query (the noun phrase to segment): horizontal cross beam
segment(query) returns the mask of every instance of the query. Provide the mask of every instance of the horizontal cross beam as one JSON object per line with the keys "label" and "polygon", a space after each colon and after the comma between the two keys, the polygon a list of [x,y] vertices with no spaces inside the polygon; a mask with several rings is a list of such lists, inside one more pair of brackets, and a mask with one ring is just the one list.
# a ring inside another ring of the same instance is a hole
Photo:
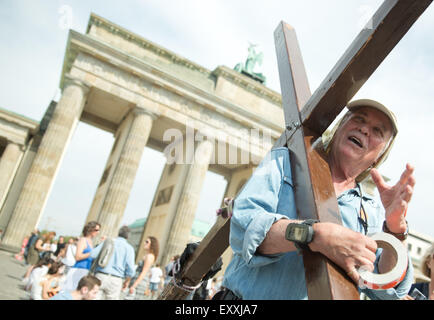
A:
{"label": "horizontal cross beam", "polygon": [[318,88],[304,105],[301,111],[301,122],[318,134],[322,134],[367,80],[425,10],[431,4],[432,0],[386,0],[376,12],[335,65]]}

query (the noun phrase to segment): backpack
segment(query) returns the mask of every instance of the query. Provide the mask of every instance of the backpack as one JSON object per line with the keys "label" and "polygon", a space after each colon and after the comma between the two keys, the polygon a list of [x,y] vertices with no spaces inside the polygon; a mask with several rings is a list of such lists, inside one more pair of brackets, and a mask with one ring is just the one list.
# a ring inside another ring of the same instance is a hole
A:
{"label": "backpack", "polygon": [[114,242],[112,238],[107,238],[102,245],[102,247],[97,257],[93,261],[91,266],[90,271],[91,274],[95,274],[97,267],[102,268],[106,267],[112,256],[114,251]]}

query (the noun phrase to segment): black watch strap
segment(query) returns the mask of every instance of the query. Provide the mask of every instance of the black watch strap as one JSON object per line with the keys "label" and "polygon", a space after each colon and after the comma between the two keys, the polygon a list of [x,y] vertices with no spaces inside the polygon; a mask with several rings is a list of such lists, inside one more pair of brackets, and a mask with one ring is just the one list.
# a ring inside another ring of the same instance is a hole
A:
{"label": "black watch strap", "polygon": [[318,223],[319,221],[320,220],[312,219],[309,219],[305,220],[301,223],[304,224],[308,225],[313,226],[314,223]]}

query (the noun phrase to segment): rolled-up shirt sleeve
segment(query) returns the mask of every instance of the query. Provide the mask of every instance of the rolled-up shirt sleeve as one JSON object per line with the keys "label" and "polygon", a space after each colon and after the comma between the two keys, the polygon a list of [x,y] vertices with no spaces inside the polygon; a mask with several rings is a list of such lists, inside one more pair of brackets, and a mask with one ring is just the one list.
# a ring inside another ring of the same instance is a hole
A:
{"label": "rolled-up shirt sleeve", "polygon": [[289,163],[289,157],[288,153],[271,151],[260,164],[235,200],[233,214],[231,220],[230,243],[234,253],[238,254],[243,257],[248,267],[257,267],[272,263],[280,259],[284,254],[268,255],[260,255],[256,253],[258,247],[263,241],[272,225],[278,220],[288,218],[287,216],[277,213],[278,198],[283,180],[284,173],[283,168],[284,163]]}

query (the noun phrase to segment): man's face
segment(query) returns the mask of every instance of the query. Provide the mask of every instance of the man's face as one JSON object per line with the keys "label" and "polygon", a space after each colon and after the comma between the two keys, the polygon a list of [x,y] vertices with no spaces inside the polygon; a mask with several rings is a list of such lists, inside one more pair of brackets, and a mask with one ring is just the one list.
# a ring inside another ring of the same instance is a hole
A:
{"label": "man's face", "polygon": [[87,287],[83,287],[82,290],[82,294],[83,300],[93,300],[95,299],[97,295],[99,290],[99,286],[97,285],[95,285],[92,290],[88,290],[88,288]]}
{"label": "man's face", "polygon": [[360,167],[361,171],[363,171],[370,166],[374,164],[385,148],[392,135],[392,126],[388,117],[383,113],[373,108],[367,107],[363,107],[354,111],[336,132],[335,140],[333,143],[333,148],[332,152],[335,152],[335,156],[342,161],[348,161],[351,165]]}

